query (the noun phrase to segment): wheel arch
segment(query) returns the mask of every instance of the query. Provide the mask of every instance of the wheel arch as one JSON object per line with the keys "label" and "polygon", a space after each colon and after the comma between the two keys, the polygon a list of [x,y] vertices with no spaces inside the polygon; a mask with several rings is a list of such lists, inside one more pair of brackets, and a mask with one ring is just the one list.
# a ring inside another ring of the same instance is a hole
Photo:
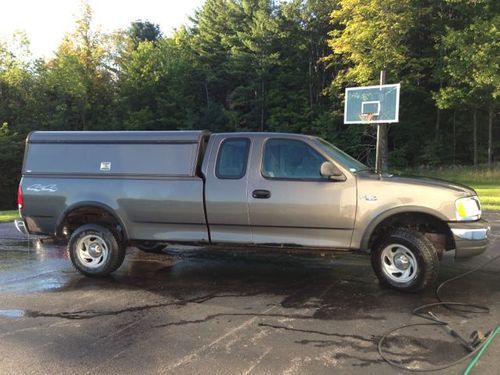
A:
{"label": "wheel arch", "polygon": [[404,207],[397,207],[383,212],[371,220],[364,232],[361,241],[360,250],[368,252],[370,251],[374,238],[373,237],[381,227],[393,221],[395,222],[399,219],[406,220],[404,219],[413,218],[417,219],[416,222],[422,221],[424,219],[429,219],[429,224],[433,225],[437,225],[437,229],[447,235],[447,238],[453,240],[452,234],[447,223],[448,218],[439,212],[435,210],[423,207],[415,206],[406,206]]}
{"label": "wheel arch", "polygon": [[103,203],[94,201],[82,201],[69,206],[60,214],[56,223],[55,229],[55,233],[54,233],[56,237],[62,237],[66,234],[63,233],[64,229],[69,217],[73,214],[79,211],[83,212],[87,210],[91,212],[100,212],[105,213],[111,217],[120,227],[121,232],[124,241],[128,241],[129,237],[127,228],[122,218],[116,212],[113,208]]}

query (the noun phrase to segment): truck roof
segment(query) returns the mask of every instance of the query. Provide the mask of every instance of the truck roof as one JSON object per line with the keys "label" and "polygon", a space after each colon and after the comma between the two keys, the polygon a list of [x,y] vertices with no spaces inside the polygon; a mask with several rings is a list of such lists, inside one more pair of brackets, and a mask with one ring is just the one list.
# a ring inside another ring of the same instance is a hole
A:
{"label": "truck roof", "polygon": [[200,131],[35,131],[30,133],[27,138],[27,143],[129,143],[188,143],[199,143],[203,137],[207,136],[211,133],[205,129]]}
{"label": "truck roof", "polygon": [[268,136],[278,137],[282,136],[283,137],[288,137],[293,136],[291,137],[311,138],[315,138],[314,136],[296,133],[274,132],[226,132],[224,133],[213,133],[214,135],[223,136],[231,136],[236,134],[240,136],[251,137],[270,137]]}
{"label": "truck roof", "polygon": [[[207,137],[212,133],[207,130],[193,130],[191,131],[34,131],[29,134],[27,138],[27,143],[103,143],[107,144],[118,143],[175,143],[179,144],[200,143],[202,139]],[[315,138],[307,135],[291,133],[261,132],[232,132],[230,133],[214,133],[214,135],[221,136],[232,136],[236,135],[254,138],[271,136],[276,137],[302,137]]]}

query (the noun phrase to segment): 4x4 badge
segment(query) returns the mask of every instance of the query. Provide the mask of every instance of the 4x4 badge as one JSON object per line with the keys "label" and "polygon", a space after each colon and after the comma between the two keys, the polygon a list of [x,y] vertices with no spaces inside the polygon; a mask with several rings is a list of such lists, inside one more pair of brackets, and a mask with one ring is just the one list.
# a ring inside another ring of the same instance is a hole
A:
{"label": "4x4 badge", "polygon": [[47,185],[36,184],[29,186],[27,189],[27,191],[38,192],[55,192],[58,190],[57,185],[53,184]]}

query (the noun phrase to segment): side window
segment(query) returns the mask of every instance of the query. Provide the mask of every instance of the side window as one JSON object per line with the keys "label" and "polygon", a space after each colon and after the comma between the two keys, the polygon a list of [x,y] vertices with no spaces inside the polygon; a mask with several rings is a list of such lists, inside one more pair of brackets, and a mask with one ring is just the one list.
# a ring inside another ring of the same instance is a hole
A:
{"label": "side window", "polygon": [[320,173],[321,164],[326,160],[322,156],[311,147],[302,141],[287,139],[270,139],[265,144],[263,159],[262,173],[264,177],[269,178],[298,179],[323,179]]}
{"label": "side window", "polygon": [[223,141],[220,147],[217,159],[216,168],[216,176],[221,179],[241,179],[246,173],[250,142],[249,139],[243,138],[234,138],[232,139],[227,139]]}

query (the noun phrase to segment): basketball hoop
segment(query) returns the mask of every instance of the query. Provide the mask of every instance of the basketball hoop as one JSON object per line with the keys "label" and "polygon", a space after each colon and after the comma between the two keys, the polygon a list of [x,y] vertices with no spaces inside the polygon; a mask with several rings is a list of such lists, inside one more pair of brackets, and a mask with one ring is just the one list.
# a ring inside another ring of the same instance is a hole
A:
{"label": "basketball hoop", "polygon": [[382,162],[382,153],[386,154],[386,149],[387,133],[387,125],[391,123],[399,123],[399,112],[400,84],[386,84],[386,76],[385,71],[380,71],[380,85],[356,87],[346,87],[345,92],[344,115],[344,124],[359,124],[370,125],[370,127],[376,128],[377,135],[375,169],[375,173],[380,173]]}
{"label": "basketball hoop", "polygon": [[344,116],[344,124],[360,124],[395,123],[399,122],[399,98],[400,84],[381,84],[381,85],[358,87],[347,87],[345,93]]}

